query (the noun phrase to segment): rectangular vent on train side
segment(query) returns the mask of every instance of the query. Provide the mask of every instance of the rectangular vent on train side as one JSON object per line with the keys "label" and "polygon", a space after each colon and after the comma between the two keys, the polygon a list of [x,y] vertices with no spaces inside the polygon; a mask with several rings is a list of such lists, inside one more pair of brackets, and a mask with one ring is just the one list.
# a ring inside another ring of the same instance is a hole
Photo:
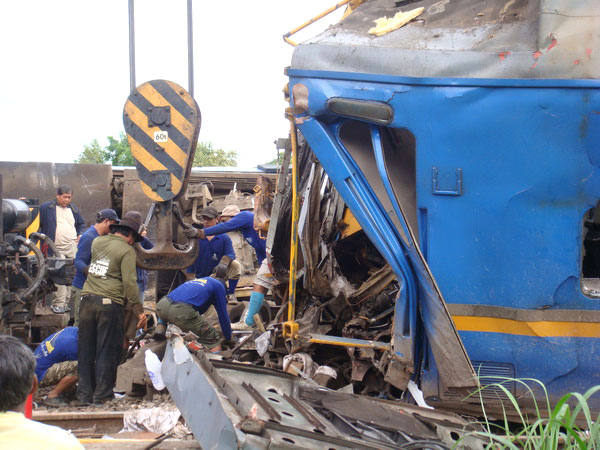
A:
{"label": "rectangular vent on train side", "polygon": [[[507,380],[507,378],[514,379],[515,375],[514,365],[507,363],[472,361],[475,372],[480,378],[480,383],[482,387],[482,391],[471,396],[468,401],[470,402],[479,402],[480,396],[485,400],[489,402],[505,402],[509,401],[508,397],[501,387],[495,385],[501,383],[513,396],[516,395],[516,382]],[[461,400],[465,398],[465,394],[454,389],[449,389],[443,392],[442,397],[447,400]],[[440,393],[442,389],[440,385]]]}

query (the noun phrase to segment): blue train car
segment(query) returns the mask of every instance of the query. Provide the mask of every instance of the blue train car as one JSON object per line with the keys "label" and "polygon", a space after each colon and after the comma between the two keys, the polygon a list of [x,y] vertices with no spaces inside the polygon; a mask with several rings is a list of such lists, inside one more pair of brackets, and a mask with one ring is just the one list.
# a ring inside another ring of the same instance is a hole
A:
{"label": "blue train car", "polygon": [[[414,1],[370,0],[325,32],[296,47],[288,73],[295,122],[368,236],[393,268],[404,287],[396,305],[394,347],[403,362],[411,365],[429,403],[460,401],[475,372],[484,384],[492,377],[536,378],[544,383],[553,401],[569,391],[584,391],[600,382],[600,71],[600,2],[593,0],[430,0]],[[378,37],[368,33],[375,19],[422,6],[422,13],[407,25]],[[532,401],[526,389],[514,382],[506,385],[524,406]],[[420,322],[427,338],[419,334]]]}

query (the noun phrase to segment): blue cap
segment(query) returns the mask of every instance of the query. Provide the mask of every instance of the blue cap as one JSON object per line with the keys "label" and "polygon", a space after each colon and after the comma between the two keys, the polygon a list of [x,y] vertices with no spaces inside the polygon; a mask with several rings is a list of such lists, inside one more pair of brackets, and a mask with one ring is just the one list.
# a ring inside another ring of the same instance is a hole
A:
{"label": "blue cap", "polygon": [[116,212],[112,209],[103,209],[97,213],[97,220],[105,220],[107,219],[112,220],[119,221],[119,219]]}

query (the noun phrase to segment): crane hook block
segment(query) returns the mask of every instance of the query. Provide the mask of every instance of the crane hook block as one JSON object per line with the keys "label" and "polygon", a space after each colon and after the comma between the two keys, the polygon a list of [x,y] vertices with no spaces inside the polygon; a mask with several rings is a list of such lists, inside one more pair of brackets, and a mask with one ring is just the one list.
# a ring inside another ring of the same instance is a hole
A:
{"label": "crane hook block", "polygon": [[124,125],[142,189],[145,195],[155,202],[162,202],[175,199],[185,190],[195,153],[201,122],[201,115],[197,103],[189,93],[176,83],[164,80],[153,80],[138,86],[129,96],[125,104],[123,115]]}

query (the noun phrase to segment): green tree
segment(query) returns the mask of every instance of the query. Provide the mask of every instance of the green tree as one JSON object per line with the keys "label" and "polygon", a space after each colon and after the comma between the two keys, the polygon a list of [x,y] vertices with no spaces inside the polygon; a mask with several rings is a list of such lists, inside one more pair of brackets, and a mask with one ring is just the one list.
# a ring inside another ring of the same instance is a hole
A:
{"label": "green tree", "polygon": [[237,157],[238,155],[236,151],[228,151],[221,149],[214,149],[212,142],[200,142],[197,144],[195,156],[193,162],[193,166],[207,167],[224,166],[230,167],[237,165]]}
{"label": "green tree", "polygon": [[[108,145],[102,148],[96,138],[89,144],[84,146],[84,150],[75,161],[77,163],[109,163],[115,166],[134,166],[135,164],[130,149],[127,137],[124,133],[120,133],[119,139],[115,139],[112,135],[107,137]],[[237,152],[214,148],[212,142],[198,142],[193,164],[193,166],[209,167],[220,166],[237,166]]]}
{"label": "green tree", "polygon": [[107,137],[109,144],[102,148],[96,138],[89,144],[84,146],[84,150],[75,161],[77,163],[110,163],[116,166],[134,166],[134,160],[132,156],[126,134],[121,132],[118,140],[111,136]]}
{"label": "green tree", "polygon": [[96,138],[89,144],[84,146],[84,150],[75,161],[77,163],[94,163],[101,164],[106,162],[104,158],[104,152]]}
{"label": "green tree", "polygon": [[130,148],[126,134],[121,132],[118,140],[111,136],[108,136],[109,145],[105,147],[105,155],[106,161],[110,161],[112,165],[119,166],[134,166],[135,164]]}

